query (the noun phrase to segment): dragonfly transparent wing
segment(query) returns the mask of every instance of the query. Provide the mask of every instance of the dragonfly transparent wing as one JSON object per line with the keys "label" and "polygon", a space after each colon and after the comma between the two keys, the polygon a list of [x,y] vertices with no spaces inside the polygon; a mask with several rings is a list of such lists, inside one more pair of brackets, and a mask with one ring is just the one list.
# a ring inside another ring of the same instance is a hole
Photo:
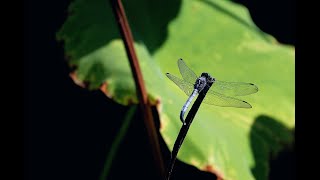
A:
{"label": "dragonfly transparent wing", "polygon": [[[219,106],[226,107],[230,107],[247,108],[251,108],[252,106],[248,103],[242,100],[231,97],[226,96],[222,94],[212,91],[211,92],[206,94],[206,96],[203,101],[203,103]],[[166,73],[167,77],[171,80],[188,96],[191,94],[194,88],[193,84],[192,84],[181,79],[169,73]],[[211,86],[210,90],[212,88]]]}
{"label": "dragonfly transparent wing", "polygon": [[237,82],[228,82],[216,80],[213,84],[208,93],[215,93],[215,92],[229,96],[241,96],[248,95],[254,93],[255,93],[258,91],[258,87],[255,85],[251,83]]}
{"label": "dragonfly transparent wing", "polygon": [[178,65],[180,72],[180,73],[185,81],[190,82],[188,83],[194,84],[197,78],[196,74],[187,66],[181,58],[178,61]]}
{"label": "dragonfly transparent wing", "polygon": [[212,91],[211,92],[206,94],[206,96],[203,101],[203,103],[219,106],[224,107],[230,107],[247,108],[251,108],[252,106],[248,103],[242,100],[231,97],[226,96],[222,94]]}
{"label": "dragonfly transparent wing", "polygon": [[169,73],[166,73],[167,77],[175,83],[180,89],[184,91],[187,96],[190,96],[194,88],[194,85],[177,77]]}

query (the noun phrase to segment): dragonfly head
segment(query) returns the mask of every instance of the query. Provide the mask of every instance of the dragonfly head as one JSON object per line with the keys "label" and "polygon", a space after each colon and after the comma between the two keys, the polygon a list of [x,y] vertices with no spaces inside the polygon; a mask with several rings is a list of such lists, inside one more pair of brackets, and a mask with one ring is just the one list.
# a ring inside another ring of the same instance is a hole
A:
{"label": "dragonfly head", "polygon": [[202,72],[201,77],[205,77],[207,82],[214,82],[215,80],[214,76],[213,78],[209,73],[203,73]]}

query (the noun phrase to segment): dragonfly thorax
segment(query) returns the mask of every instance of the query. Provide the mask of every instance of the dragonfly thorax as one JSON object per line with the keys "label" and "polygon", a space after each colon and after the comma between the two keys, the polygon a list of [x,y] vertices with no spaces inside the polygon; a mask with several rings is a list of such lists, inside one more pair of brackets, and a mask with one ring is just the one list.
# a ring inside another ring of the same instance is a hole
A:
{"label": "dragonfly thorax", "polygon": [[206,85],[207,84],[206,79],[206,78],[201,76],[202,77],[199,77],[196,81],[194,85],[194,89],[197,89],[199,93]]}
{"label": "dragonfly thorax", "polygon": [[207,73],[203,73],[202,72],[201,77],[197,78],[197,79],[194,85],[194,89],[197,89],[199,93],[207,84],[207,82],[214,82],[215,80],[214,78]]}

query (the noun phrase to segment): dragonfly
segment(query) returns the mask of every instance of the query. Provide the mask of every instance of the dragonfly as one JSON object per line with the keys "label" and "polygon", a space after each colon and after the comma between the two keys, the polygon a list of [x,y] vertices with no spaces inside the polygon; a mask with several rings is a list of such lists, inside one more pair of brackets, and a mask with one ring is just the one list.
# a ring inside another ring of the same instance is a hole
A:
{"label": "dragonfly", "polygon": [[180,115],[180,119],[185,126],[184,115],[195,96],[199,94],[203,88],[207,85],[207,81],[214,81],[203,100],[203,103],[218,106],[225,107],[248,108],[252,108],[252,106],[247,102],[234,97],[237,96],[243,96],[255,93],[258,91],[258,87],[252,83],[240,82],[229,82],[217,80],[208,73],[202,73],[199,78],[186,64],[181,58],[177,61],[180,73],[183,79],[181,79],[169,73],[166,73],[166,76],[172,81],[189,97],[186,102],[183,106]]}

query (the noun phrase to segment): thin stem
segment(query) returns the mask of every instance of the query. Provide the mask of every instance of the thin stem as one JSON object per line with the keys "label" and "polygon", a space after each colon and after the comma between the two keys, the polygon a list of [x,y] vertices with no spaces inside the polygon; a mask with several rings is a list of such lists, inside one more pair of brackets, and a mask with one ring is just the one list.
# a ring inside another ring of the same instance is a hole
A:
{"label": "thin stem", "polygon": [[151,147],[155,164],[159,171],[159,175],[163,179],[165,174],[164,165],[162,158],[157,131],[154,122],[150,104],[149,103],[142,75],[134,47],[132,34],[125,13],[121,0],[110,0],[112,8],[114,12],[122,37],[125,46],[126,52],[128,57],[135,82],[140,107],[143,117],[149,139],[149,143]]}
{"label": "thin stem", "polygon": [[136,112],[137,107],[136,105],[132,106],[126,114],[126,115],[121,127],[120,128],[118,133],[117,134],[115,139],[112,144],[109,152],[104,166],[103,171],[100,177],[100,180],[106,180],[107,176],[108,178],[109,173],[114,157],[115,157],[118,150],[120,144],[123,140],[128,129],[132,121],[134,113]]}
{"label": "thin stem", "polygon": [[180,130],[177,138],[173,147],[172,154],[171,152],[171,157],[168,168],[167,172],[166,179],[169,180],[175,163],[178,152],[182,144],[190,126],[202,102],[205,97],[207,92],[211,86],[212,84],[212,82],[207,82],[207,86],[200,92],[196,100],[190,110],[185,120],[185,124],[183,124]]}

